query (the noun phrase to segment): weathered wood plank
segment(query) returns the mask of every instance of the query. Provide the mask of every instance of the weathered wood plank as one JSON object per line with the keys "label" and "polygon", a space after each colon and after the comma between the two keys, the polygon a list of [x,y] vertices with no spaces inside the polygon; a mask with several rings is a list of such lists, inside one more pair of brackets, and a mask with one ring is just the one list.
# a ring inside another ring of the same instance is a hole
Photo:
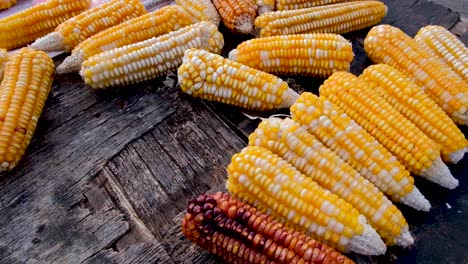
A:
{"label": "weathered wood plank", "polygon": [[135,244],[137,245],[132,245],[126,248],[121,252],[117,252],[111,249],[101,251],[94,256],[90,258],[83,262],[83,264],[105,263],[110,264],[117,264],[150,263],[173,264],[174,262],[169,258],[164,250],[160,245],[156,244]]}
{"label": "weathered wood plank", "polygon": [[[128,223],[122,220],[122,214],[114,209],[88,217],[89,210],[82,211],[78,206],[84,199],[85,185],[91,177],[101,170],[106,161],[121,151],[127,144],[150,130],[173,112],[172,104],[176,97],[176,87],[167,87],[163,84],[164,78],[118,91],[97,92],[81,85],[76,85],[76,79],[64,77],[54,91],[61,91],[52,94],[39,123],[49,124],[38,129],[25,157],[16,170],[4,174],[0,181],[0,235],[0,246],[11,259],[21,261],[32,259],[48,262],[63,260],[72,263],[79,262],[101,250],[123,235],[128,230]],[[41,241],[36,240],[35,230],[44,224],[51,227],[44,229]],[[78,90],[83,99],[75,100]],[[96,231],[93,227],[104,226]],[[152,86],[149,90],[144,88]]]}

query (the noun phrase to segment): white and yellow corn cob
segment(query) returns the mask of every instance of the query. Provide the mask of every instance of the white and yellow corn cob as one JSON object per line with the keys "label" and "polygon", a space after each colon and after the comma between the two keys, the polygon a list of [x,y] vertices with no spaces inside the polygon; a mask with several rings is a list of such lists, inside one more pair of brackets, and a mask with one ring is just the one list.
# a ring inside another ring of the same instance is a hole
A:
{"label": "white and yellow corn cob", "polygon": [[334,72],[343,70],[348,71],[354,56],[351,43],[338,34],[299,34],[298,35],[276,36],[252,39],[243,42],[229,53],[229,59],[239,62],[250,67],[274,74],[284,74],[307,75],[322,77],[328,77]]}
{"label": "white and yellow corn cob", "polygon": [[275,0],[255,0],[255,3],[257,7],[257,13],[260,15],[265,14],[263,13],[271,12],[275,10]]}
{"label": "white and yellow corn cob", "polygon": [[0,10],[8,9],[9,8],[15,4],[16,4],[16,0],[0,0]]}
{"label": "white and yellow corn cob", "polygon": [[350,73],[344,72],[337,72],[328,78],[319,88],[320,96],[324,96],[365,129],[393,154],[409,171],[447,188],[452,189],[458,187],[458,181],[451,174],[448,168],[441,159],[440,154],[440,146],[428,137],[414,124],[405,117],[375,92],[371,90],[367,84]]}
{"label": "white and yellow corn cob", "polygon": [[103,88],[139,82],[151,79],[173,70],[176,70],[182,62],[185,50],[192,48],[198,48],[207,50],[216,53],[220,53],[224,43],[222,34],[218,31],[217,26],[207,21],[197,23],[159,37],[107,51],[94,56],[85,61],[80,72],[86,84],[94,88]]}
{"label": "white and yellow corn cob", "polygon": [[369,85],[369,90],[377,93],[419,128],[429,137],[441,146],[441,152],[445,161],[455,163],[462,159],[464,155],[468,150],[468,142],[464,135],[456,125],[442,109],[408,77],[389,65],[383,64],[378,64],[367,67],[359,78],[364,81]]}
{"label": "white and yellow corn cob", "polygon": [[397,28],[389,25],[380,25],[372,28],[365,39],[364,47],[367,54],[375,63],[384,63],[392,66],[414,80],[457,124],[468,124],[468,84],[464,81],[448,67],[442,64],[439,60],[423,50],[419,44],[413,39]]}
{"label": "white and yellow corn cob", "polygon": [[36,128],[37,123],[52,85],[53,78],[54,64],[51,58],[43,52],[34,50],[29,48],[23,48],[11,55],[5,69],[5,75],[0,85],[0,171],[13,169],[22,158]]}
{"label": "white and yellow corn cob", "polygon": [[9,54],[7,50],[3,49],[0,49],[0,82],[1,82],[3,77],[4,71],[5,68],[9,58]]}
{"label": "white and yellow corn cob", "polygon": [[176,4],[181,7],[191,16],[198,22],[205,21],[210,21],[217,26],[219,25],[220,21],[220,17],[218,13],[211,0],[175,0]]}
{"label": "white and yellow corn cob", "polygon": [[370,182],[364,178],[334,152],[325,146],[298,123],[290,119],[271,118],[262,121],[257,128],[249,137],[249,145],[262,147],[269,150],[294,166],[302,173],[316,182],[323,188],[330,191],[354,206],[357,210],[367,218],[370,225],[375,229],[388,245],[396,245],[407,247],[413,244],[414,240],[409,232],[408,224],[402,214],[392,202]]}
{"label": "white and yellow corn cob", "polygon": [[218,12],[224,25],[230,30],[234,32],[244,34],[248,34],[253,33],[254,22],[256,15],[256,6],[253,0],[212,0],[212,1]]}
{"label": "white and yellow corn cob", "polygon": [[76,0],[49,0],[41,4],[36,5],[9,16],[4,18],[0,19],[0,47],[9,50],[21,47],[33,41],[37,38],[41,37],[53,31],[55,27],[64,21],[82,12],[88,8],[92,0],[74,1]]}
{"label": "white and yellow corn cob", "polygon": [[160,36],[187,26],[194,23],[189,14],[180,7],[176,5],[169,5],[161,8],[157,10],[135,18],[105,30],[91,37],[77,45],[73,50],[71,55],[64,60],[57,68],[57,73],[61,74],[66,73],[79,71],[84,60],[102,52],[116,48],[146,40],[151,38]]}
{"label": "white and yellow corn cob", "polygon": [[337,153],[343,160],[347,162],[364,177],[372,183],[384,193],[388,195],[395,201],[404,203],[418,210],[429,211],[431,206],[427,200],[414,185],[414,180],[409,173],[393,155],[365,130],[338,108],[323,97],[318,97],[310,92],[303,92],[291,108],[292,119],[306,127],[309,133],[311,133],[325,145]]}
{"label": "white and yellow corn cob", "polygon": [[340,34],[368,27],[379,23],[386,14],[387,8],[382,2],[376,1],[351,1],[353,2],[341,3],[332,5],[306,8],[297,10],[279,11],[271,12],[258,16],[255,20],[256,33],[263,37],[281,35],[285,35],[309,33],[333,33]]}
{"label": "white and yellow corn cob", "polygon": [[383,254],[386,250],[386,246],[373,228],[367,223],[366,218],[362,215],[350,204],[321,187],[309,177],[302,174],[290,164],[268,150],[257,146],[250,146],[245,148],[239,153],[233,156],[227,170],[229,175],[226,185],[227,189],[235,196],[270,214],[287,225],[301,232],[305,232],[318,240],[338,249],[344,252],[354,252],[366,255],[376,255]]}
{"label": "white and yellow corn cob", "polygon": [[215,101],[255,110],[270,110],[290,107],[298,96],[296,92],[289,88],[287,83],[275,76],[249,67],[203,50],[191,49],[186,51],[184,56],[182,65],[178,68],[178,81],[182,90],[190,95],[204,99]]}
{"label": "white and yellow corn cob", "polygon": [[49,51],[61,51],[70,52],[76,45],[94,35],[106,29],[119,24],[130,19],[140,16],[146,13],[144,6],[141,4],[140,0],[112,0],[101,5],[88,10],[62,23],[56,28],[54,32],[50,33],[43,37],[36,40],[30,47],[38,50]]}
{"label": "white and yellow corn cob", "polygon": [[437,56],[441,61],[450,66],[452,70],[460,76],[466,82],[468,82],[468,48],[453,34],[442,26],[432,25],[421,27],[414,39],[424,50],[434,56]]}
{"label": "white and yellow corn cob", "polygon": [[345,2],[347,0],[277,0],[276,3],[276,10],[290,10],[307,8],[317,6],[322,6],[339,3],[341,2]]}

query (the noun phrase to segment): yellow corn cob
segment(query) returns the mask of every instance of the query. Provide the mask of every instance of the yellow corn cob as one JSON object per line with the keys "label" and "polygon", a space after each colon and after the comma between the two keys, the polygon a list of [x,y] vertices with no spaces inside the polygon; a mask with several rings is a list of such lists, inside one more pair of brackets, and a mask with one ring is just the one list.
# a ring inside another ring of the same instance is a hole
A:
{"label": "yellow corn cob", "polygon": [[238,33],[247,34],[253,33],[253,28],[254,22],[256,15],[256,7],[252,0],[211,0],[218,11],[218,12],[224,25],[230,30]]}
{"label": "yellow corn cob", "polygon": [[80,72],[86,84],[94,88],[105,88],[113,86],[129,84],[151,79],[172,70],[176,70],[181,63],[184,55],[184,51],[191,48],[198,48],[205,49],[211,52],[220,53],[223,46],[223,37],[215,25],[207,21],[203,21],[198,23],[167,34],[162,36],[101,53],[90,58],[84,62]]}
{"label": "yellow corn cob", "polygon": [[204,21],[210,21],[217,26],[218,26],[220,22],[220,18],[218,13],[211,0],[175,0],[175,3],[183,8],[189,15],[197,20],[197,22]]}
{"label": "yellow corn cob", "polygon": [[76,45],[99,32],[133,18],[137,17],[146,13],[145,9],[139,0],[113,0],[99,6],[92,8],[62,23],[56,28],[54,32],[50,33],[43,37],[36,40],[30,47],[35,49],[47,51],[61,51],[70,52]]}
{"label": "yellow corn cob", "polygon": [[343,160],[347,162],[364,177],[372,183],[384,193],[388,195],[395,201],[400,201],[418,210],[429,211],[431,205],[414,185],[414,180],[409,173],[388,150],[384,147],[353,120],[323,97],[318,97],[310,92],[304,92],[296,101],[291,108],[292,119],[305,126],[309,133],[311,133],[325,145],[337,153]]}
{"label": "yellow corn cob", "polygon": [[343,70],[348,71],[354,56],[351,43],[339,35],[333,34],[299,34],[297,35],[279,36],[251,39],[242,43],[229,53],[229,59],[233,60],[254,68],[271,73],[278,74],[299,74],[316,76],[321,77],[327,77],[334,72]]}
{"label": "yellow corn cob", "polygon": [[376,93],[369,89],[366,83],[359,79],[351,73],[343,72],[337,72],[328,78],[319,88],[320,95],[324,96],[365,129],[393,154],[409,171],[441,185],[447,188],[452,189],[458,186],[458,181],[451,174],[449,170],[440,157],[440,146],[429,138],[410,121]]}
{"label": "yellow corn cob", "polygon": [[29,8],[4,18],[0,19],[0,48],[4,48],[8,50],[21,47],[35,40],[36,38],[41,37],[53,31],[55,27],[64,21],[80,13],[89,7],[91,0],[76,1],[74,0],[51,0]]}
{"label": "yellow corn cob", "polygon": [[274,11],[275,9],[275,0],[255,0],[255,3],[257,7],[257,11],[259,15],[261,15],[265,13]]}
{"label": "yellow corn cob", "polygon": [[8,63],[9,56],[8,52],[4,49],[0,49],[0,83],[2,79],[3,78],[4,70],[6,66],[7,61]]}
{"label": "yellow corn cob", "polygon": [[441,150],[444,160],[449,162],[456,163],[463,158],[464,154],[468,151],[468,143],[464,135],[456,125],[437,104],[414,83],[411,79],[392,67],[384,64],[379,64],[368,67],[359,78],[364,81],[369,85],[369,90],[377,93],[400,112],[433,140],[441,146]]}
{"label": "yellow corn cob", "polygon": [[16,4],[16,0],[0,0],[0,10],[8,9],[9,8],[15,4]]}
{"label": "yellow corn cob", "polygon": [[298,96],[296,92],[289,88],[286,82],[275,76],[249,67],[203,50],[191,49],[185,52],[182,65],[178,68],[178,81],[182,90],[190,95],[204,99],[215,101],[255,110],[269,110],[290,107]]}
{"label": "yellow corn cob", "polygon": [[254,132],[249,137],[249,146],[262,146],[287,161],[294,166],[302,173],[318,183],[321,187],[330,191],[351,204],[368,219],[370,225],[375,229],[388,245],[398,245],[406,247],[412,245],[414,242],[405,219],[401,213],[384,194],[377,189],[374,185],[364,178],[334,152],[325,146],[296,122],[290,119],[269,118],[262,121]]}
{"label": "yellow corn cob", "polygon": [[24,48],[11,55],[6,67],[4,78],[0,85],[0,170],[9,170],[13,169],[22,157],[34,133],[38,119],[41,113],[52,85],[53,78],[54,64],[51,58],[43,52],[34,50],[29,48]]}
{"label": "yellow corn cob", "polygon": [[345,252],[354,252],[367,255],[376,255],[383,254],[386,250],[386,246],[373,228],[367,223],[366,218],[357,211],[354,207],[337,196],[322,188],[310,178],[300,173],[290,164],[268,150],[257,146],[250,146],[233,156],[227,170],[229,175],[226,185],[227,189],[235,196],[253,205],[259,209],[270,214],[287,225],[301,232],[305,232],[320,241]]}
{"label": "yellow corn cob", "polygon": [[176,5],[169,5],[161,8],[157,10],[130,20],[105,30],[91,37],[77,45],[73,50],[71,56],[67,57],[62,64],[57,67],[57,73],[61,74],[66,73],[79,71],[84,60],[85,60],[96,54],[116,48],[135,43],[166,34],[172,31],[177,30],[193,23],[189,15],[180,7]]}
{"label": "yellow corn cob", "polygon": [[276,6],[276,10],[290,10],[307,8],[315,6],[322,6],[339,3],[341,2],[345,2],[345,0],[277,0]]}
{"label": "yellow corn cob", "polygon": [[286,11],[278,11],[267,13],[257,17],[255,21],[256,32],[260,32],[261,37],[307,33],[333,33],[340,34],[368,27],[379,23],[386,14],[387,8],[382,2],[376,1],[352,1],[354,2],[336,4],[332,5],[307,8],[303,9]]}
{"label": "yellow corn cob", "polygon": [[466,82],[468,82],[468,48],[453,34],[442,26],[430,25],[421,28],[418,32],[414,39],[425,51],[441,59],[441,61],[450,66],[452,70],[460,76]]}
{"label": "yellow corn cob", "polygon": [[426,52],[410,37],[398,28],[388,25],[380,25],[372,28],[369,32],[364,42],[365,50],[368,56],[376,63],[384,63],[392,66],[414,80],[456,123],[463,124],[468,124],[468,84],[464,82],[461,78],[435,58]]}

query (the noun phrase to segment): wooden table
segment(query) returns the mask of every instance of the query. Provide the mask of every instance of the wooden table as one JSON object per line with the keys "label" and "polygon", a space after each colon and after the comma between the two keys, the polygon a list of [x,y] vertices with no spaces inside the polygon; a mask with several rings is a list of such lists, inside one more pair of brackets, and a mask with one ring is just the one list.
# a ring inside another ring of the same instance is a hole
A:
{"label": "wooden table", "polygon": [[[127,87],[97,91],[85,86],[78,74],[57,76],[36,132],[24,158],[14,171],[3,174],[0,180],[0,263],[197,263],[218,263],[217,259],[191,244],[180,232],[180,223],[188,199],[200,193],[223,190],[226,177],[225,169],[232,155],[245,146],[248,134],[254,130],[259,121],[247,119],[238,108],[191,98],[178,90],[175,73],[163,77]],[[349,256],[355,260],[364,263],[468,263],[468,157],[450,169],[460,181],[460,186],[452,192],[417,178],[416,184],[433,205],[430,213],[422,213],[398,204],[408,221],[416,242],[411,249],[390,248],[385,256],[377,257]],[[459,15],[439,5],[423,1],[385,1],[390,11],[383,22],[397,26],[413,36],[422,25],[437,24],[458,32],[467,28],[459,23]],[[344,35],[352,41],[356,57],[351,70],[357,74],[371,63],[363,52],[363,41],[368,29]],[[287,79],[307,91],[317,92],[317,87],[323,80],[308,78]],[[225,53],[246,38],[232,36],[222,29],[226,39]],[[466,31],[460,38],[468,44],[468,35]],[[62,56],[55,59],[57,64],[64,60]]]}

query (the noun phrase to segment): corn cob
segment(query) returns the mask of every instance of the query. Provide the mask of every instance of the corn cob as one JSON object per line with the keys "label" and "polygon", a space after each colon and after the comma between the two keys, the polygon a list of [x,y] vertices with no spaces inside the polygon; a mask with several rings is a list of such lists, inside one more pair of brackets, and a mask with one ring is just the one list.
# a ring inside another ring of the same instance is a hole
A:
{"label": "corn cob", "polygon": [[0,85],[0,170],[9,170],[13,169],[23,156],[35,130],[37,122],[43,108],[52,84],[53,78],[54,64],[51,58],[45,53],[28,48],[23,48],[10,56],[10,59],[6,66],[4,78]]}
{"label": "corn cob", "polygon": [[468,82],[468,48],[453,34],[442,26],[430,25],[421,28],[418,32],[414,39],[425,51],[441,59],[442,62],[450,66],[452,70],[460,76],[466,82]]}
{"label": "corn cob", "polygon": [[236,61],[248,66],[264,71],[275,74],[299,74],[316,76],[321,77],[328,77],[334,72],[342,70],[348,71],[354,56],[351,43],[339,35],[333,34],[297,34],[299,35],[276,36],[252,39],[243,42],[229,53],[229,59]]}
{"label": "corn cob", "polygon": [[0,19],[0,47],[9,50],[23,46],[35,40],[36,38],[41,37],[54,30],[55,27],[64,21],[80,13],[89,7],[91,0],[76,1],[74,0],[51,0],[29,8],[4,18]]}
{"label": "corn cob", "polygon": [[349,264],[354,263],[340,253],[325,245],[320,243],[305,235],[290,229],[253,207],[238,200],[226,193],[215,193],[217,194],[202,195],[189,201],[186,214],[182,222],[182,231],[186,237],[203,248],[221,257],[229,263],[336,263]]}
{"label": "corn cob", "polygon": [[265,14],[263,13],[271,12],[275,10],[275,0],[255,0],[255,3],[257,7],[257,13],[260,15]]}
{"label": "corn cob", "polygon": [[372,183],[384,193],[388,195],[395,201],[404,203],[418,210],[429,211],[431,205],[414,185],[414,180],[409,173],[388,150],[377,141],[353,120],[323,97],[318,97],[310,92],[304,92],[296,101],[291,108],[292,119],[306,127],[309,133],[311,133],[325,145],[337,153],[343,160],[347,162],[364,177]]}
{"label": "corn cob", "polygon": [[290,10],[307,8],[317,6],[322,6],[339,3],[341,2],[345,2],[345,0],[277,0],[276,5],[276,10]]}
{"label": "corn cob", "polygon": [[66,73],[79,71],[82,65],[83,61],[96,54],[116,48],[146,40],[151,38],[160,36],[189,25],[193,23],[189,15],[181,7],[174,5],[163,7],[157,10],[125,22],[105,30],[91,37],[77,45],[73,50],[71,55],[64,60],[62,64],[57,67],[57,72],[61,74]]}
{"label": "corn cob", "polygon": [[452,189],[458,186],[458,181],[451,174],[448,168],[443,162],[440,157],[440,146],[429,138],[410,121],[376,93],[369,89],[366,83],[360,80],[350,73],[342,72],[337,72],[328,78],[319,88],[320,95],[324,96],[338,107],[372,135],[384,146],[411,172],[447,188]]}
{"label": "corn cob", "polygon": [[15,4],[16,4],[16,0],[0,0],[0,10],[8,9],[9,8]]}
{"label": "corn cob", "polygon": [[357,211],[354,207],[337,196],[322,188],[310,178],[302,174],[287,162],[268,150],[257,146],[250,146],[245,148],[239,153],[233,156],[227,170],[229,175],[226,185],[228,190],[235,196],[270,214],[287,225],[299,231],[304,232],[321,241],[344,252],[354,252],[366,255],[376,255],[383,254],[386,250],[386,246],[373,228],[367,222],[366,218]]}
{"label": "corn cob", "polygon": [[363,177],[335,153],[324,145],[297,123],[290,119],[269,118],[262,121],[254,132],[249,137],[249,146],[262,146],[287,161],[294,166],[302,173],[310,178],[324,188],[330,191],[351,204],[368,219],[370,225],[375,229],[388,245],[397,245],[408,247],[414,243],[405,219],[399,210],[375,186]]}
{"label": "corn cob", "polygon": [[47,51],[61,51],[70,52],[76,45],[99,32],[128,20],[147,13],[139,0],[112,0],[102,5],[88,10],[62,23],[56,28],[54,32],[50,33],[43,37],[36,40],[30,47],[35,49]]}
{"label": "corn cob", "polygon": [[102,53],[94,56],[85,61],[80,72],[86,84],[94,88],[105,88],[113,86],[135,83],[154,78],[177,68],[182,62],[185,50],[192,48],[198,48],[205,49],[211,52],[220,53],[223,46],[223,37],[215,25],[207,21],[203,21],[198,23],[167,34],[162,36],[108,51]]}
{"label": "corn cob", "polygon": [[353,31],[371,26],[379,23],[386,14],[387,8],[382,2],[376,1],[352,1],[354,2],[336,4],[332,5],[307,8],[303,9],[286,11],[278,11],[267,13],[257,17],[255,21],[255,30],[261,37],[307,33],[333,33],[340,34]]}
{"label": "corn cob", "polygon": [[190,95],[211,101],[215,101],[255,110],[270,110],[290,107],[298,96],[296,92],[289,88],[287,83],[275,76],[249,67],[203,50],[191,49],[185,52],[182,65],[178,68],[178,81],[182,90]]}
{"label": "corn cob", "polygon": [[256,6],[252,0],[212,0],[212,1],[218,12],[224,25],[230,30],[234,32],[244,34],[248,34],[253,33],[253,28],[254,22],[256,15]]}
{"label": "corn cob", "polygon": [[422,49],[414,40],[399,29],[389,25],[379,25],[370,30],[364,42],[365,50],[368,56],[376,63],[384,63],[392,66],[414,80],[456,123],[463,124],[468,124],[468,85],[457,75],[437,59],[433,57]]}
{"label": "corn cob", "polygon": [[369,89],[377,93],[412,122],[428,136],[441,146],[441,150],[444,160],[449,162],[456,163],[463,158],[464,154],[468,151],[468,142],[463,134],[460,130],[439,106],[410,79],[400,72],[392,67],[384,64],[379,64],[368,67],[359,78],[364,81],[369,85]]}
{"label": "corn cob", "polygon": [[0,49],[0,82],[1,82],[3,77],[4,71],[5,68],[9,58],[9,56],[8,52],[4,49]]}
{"label": "corn cob", "polygon": [[220,22],[220,18],[218,13],[211,0],[197,0],[193,1],[189,0],[175,0],[175,3],[184,9],[189,15],[197,20],[197,22],[204,21],[210,21],[217,26],[218,26]]}

